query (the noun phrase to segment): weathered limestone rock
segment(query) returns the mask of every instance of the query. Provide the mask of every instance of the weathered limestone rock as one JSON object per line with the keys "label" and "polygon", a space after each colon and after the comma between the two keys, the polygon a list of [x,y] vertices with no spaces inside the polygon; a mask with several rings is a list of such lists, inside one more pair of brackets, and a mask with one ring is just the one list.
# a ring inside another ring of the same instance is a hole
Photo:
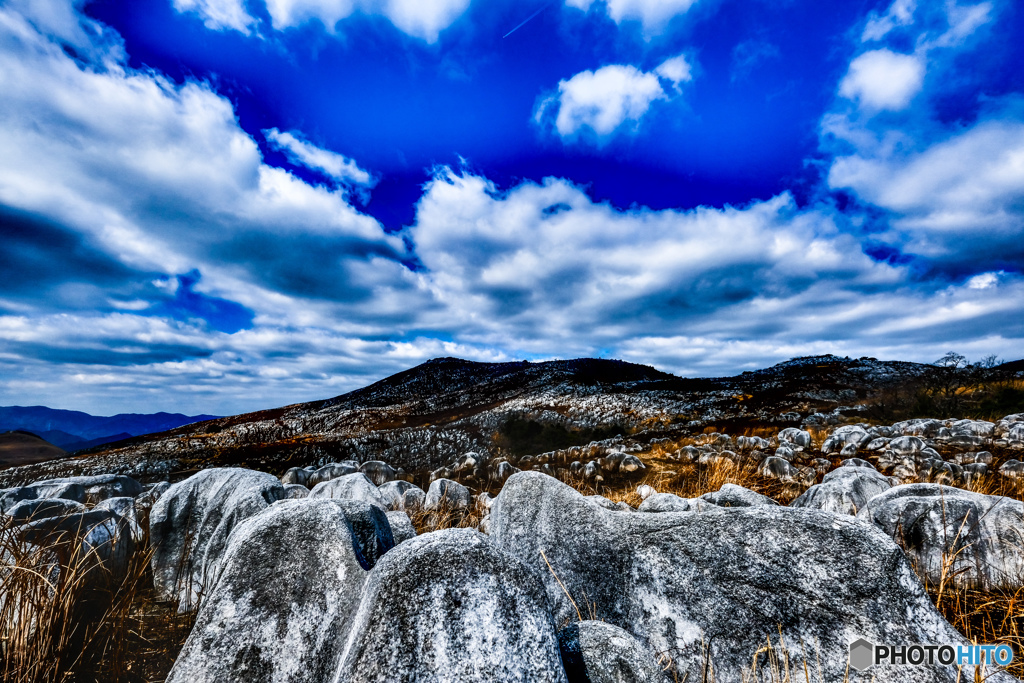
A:
{"label": "weathered limestone rock", "polygon": [[481,681],[520,683],[566,683],[555,628],[542,580],[522,562],[492,545],[484,535],[470,529],[449,529],[419,536],[400,544],[382,558],[371,573],[334,683],[411,683],[430,680],[447,683],[475,683]]}
{"label": "weathered limestone rock", "polygon": [[[624,515],[602,509],[562,483],[535,473],[521,473],[509,479],[492,508],[490,534],[496,545],[533,567],[544,580],[557,622],[575,619],[578,612],[566,593],[595,612],[597,618],[629,631],[653,653],[670,652],[678,680],[702,680],[704,662],[710,661],[718,683],[742,682],[755,655],[768,639],[789,658],[790,670],[816,669],[820,658],[824,681],[844,680],[849,642],[861,637],[877,643],[966,643],[938,613],[898,546],[888,536],[860,520],[801,508],[762,506],[697,512]],[[864,674],[849,672],[853,683],[883,680],[895,683],[953,683],[959,674],[951,668],[879,666]],[[1013,680],[999,674],[989,680]]]}
{"label": "weathered limestone rock", "polygon": [[245,681],[249,683],[318,683],[328,680],[336,670],[370,567],[362,566],[393,547],[390,525],[380,509],[360,500],[308,499],[279,501],[239,524],[231,534],[216,582],[204,599],[193,629],[167,679],[167,683],[220,683],[224,681]]}
{"label": "weathered limestone rock", "polygon": [[858,513],[858,517],[871,522],[899,543],[931,585],[938,586],[943,579],[954,584],[985,590],[1000,587],[1015,589],[1024,586],[1024,502],[1007,498],[980,494],[953,487],[934,484],[911,484],[895,487],[875,497]]}
{"label": "weathered limestone rock", "polygon": [[160,599],[178,601],[180,611],[188,611],[197,607],[200,595],[218,573],[217,568],[226,548],[229,535],[236,525],[261,511],[284,495],[284,490],[277,478],[265,473],[236,468],[217,468],[202,471],[172,486],[156,501],[150,513],[150,541],[153,551],[151,563],[157,595]]}

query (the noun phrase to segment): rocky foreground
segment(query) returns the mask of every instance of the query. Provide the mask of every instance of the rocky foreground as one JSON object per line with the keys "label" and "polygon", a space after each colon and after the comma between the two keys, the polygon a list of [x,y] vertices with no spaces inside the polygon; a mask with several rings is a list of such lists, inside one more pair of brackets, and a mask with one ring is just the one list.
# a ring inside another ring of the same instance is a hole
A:
{"label": "rocky foreground", "polygon": [[[787,427],[769,437],[710,434],[640,444],[623,437],[535,456],[501,459],[470,451],[419,479],[378,460],[290,468],[281,478],[248,468],[211,467],[176,482],[143,483],[122,474],[56,478],[0,491],[8,539],[46,550],[40,571],[54,578],[72,566],[92,585],[118,585],[135,554],[148,551],[157,596],[197,615],[195,624],[167,679],[170,683],[227,681],[350,682],[399,681],[774,681],[793,671],[816,681],[973,681],[974,667],[877,665],[861,673],[848,667],[848,644],[862,637],[873,643],[965,645],[968,641],[939,614],[925,587],[954,585],[982,591],[1024,588],[1024,502],[988,491],[1019,492],[1024,473],[1024,413],[994,421],[914,420],[887,425],[848,424],[815,431]],[[724,472],[742,474],[773,498],[732,482],[692,497],[677,494],[686,478]],[[591,493],[612,485],[635,487],[637,507]],[[1017,680],[990,666],[976,672],[992,682]]]}

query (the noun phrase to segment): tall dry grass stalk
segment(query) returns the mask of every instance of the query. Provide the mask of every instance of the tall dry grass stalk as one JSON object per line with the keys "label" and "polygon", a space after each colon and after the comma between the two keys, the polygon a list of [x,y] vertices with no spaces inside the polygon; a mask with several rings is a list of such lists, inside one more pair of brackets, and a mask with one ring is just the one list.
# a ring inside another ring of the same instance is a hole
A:
{"label": "tall dry grass stalk", "polygon": [[419,508],[406,510],[418,535],[419,534],[451,528],[478,528],[487,511],[472,503],[468,508],[459,508],[443,500],[437,508],[430,510]]}
{"label": "tall dry grass stalk", "polygon": [[[153,633],[145,613],[147,606],[152,606],[152,580],[149,568],[150,553],[145,538],[130,558],[124,578],[116,582],[102,564],[95,548],[80,553],[81,534],[67,534],[54,539],[45,548],[22,542],[9,518],[4,517],[0,524],[0,678],[7,683],[57,683],[77,681],[102,681],[107,682],[163,680],[147,676],[148,665],[146,647],[154,643],[167,643],[167,632]],[[171,646],[175,657],[184,637]],[[158,673],[166,674],[168,666]]]}

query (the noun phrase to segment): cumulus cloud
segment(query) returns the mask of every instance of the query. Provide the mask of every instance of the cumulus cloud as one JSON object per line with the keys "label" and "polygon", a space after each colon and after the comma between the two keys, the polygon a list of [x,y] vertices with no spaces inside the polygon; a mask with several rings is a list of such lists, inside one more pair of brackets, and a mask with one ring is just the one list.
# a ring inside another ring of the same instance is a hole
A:
{"label": "cumulus cloud", "polygon": [[[593,71],[583,71],[559,83],[557,92],[541,100],[534,114],[534,121],[543,126],[551,125],[561,138],[574,139],[582,132],[593,134],[599,140],[606,139],[622,127],[639,123],[655,101],[670,99],[679,94],[681,85],[692,80],[691,67],[685,56],[680,55],[664,61],[650,72],[644,72],[631,65],[608,65]],[[666,92],[666,84],[671,92]]]}
{"label": "cumulus cloud", "polygon": [[413,36],[432,42],[436,41],[439,33],[461,15],[469,5],[470,0],[353,0],[342,2],[335,0],[267,0],[266,5],[275,29],[280,30],[300,25],[311,20],[320,20],[330,31],[340,21],[357,12],[385,16],[399,29]]}
{"label": "cumulus cloud", "polygon": [[368,172],[360,168],[355,161],[343,155],[316,146],[304,139],[300,133],[294,131],[282,132],[275,128],[263,131],[267,140],[275,147],[285,152],[286,156],[294,163],[321,172],[339,183],[371,188],[376,184],[376,179]]}
{"label": "cumulus cloud", "polygon": [[[562,179],[548,179],[543,184],[525,183],[502,192],[483,177],[446,171],[430,184],[420,203],[412,236],[426,271],[419,276],[444,305],[444,325],[464,341],[531,354],[593,355],[599,351],[687,374],[723,374],[804,354],[836,352],[933,361],[951,342],[966,350],[991,348],[1010,357],[1024,332],[1022,278],[1005,276],[956,286],[921,287],[908,267],[878,263],[863,253],[861,243],[836,223],[843,219],[824,206],[799,209],[787,194],[743,207],[621,211],[591,200],[583,190]],[[988,330],[987,347],[978,341],[980,329]]]}
{"label": "cumulus cloud", "polygon": [[206,27],[215,30],[233,29],[249,36],[252,26],[256,24],[256,19],[249,14],[244,5],[243,0],[173,0],[173,5],[176,11],[183,13],[193,13],[201,17]]}
{"label": "cumulus cloud", "polygon": [[923,60],[919,56],[896,53],[886,49],[864,52],[852,61],[847,74],[840,83],[839,93],[843,97],[857,101],[863,106],[872,110],[899,110],[908,106],[915,95],[919,93],[924,82],[925,68]]}
{"label": "cumulus cloud", "polygon": [[889,266],[878,264],[863,256],[855,240],[841,234],[826,213],[798,211],[788,194],[738,210],[701,208],[690,211],[620,211],[591,201],[583,191],[564,180],[548,179],[543,185],[523,184],[502,195],[485,178],[448,172],[431,183],[420,203],[412,235],[432,288],[473,330],[494,342],[518,329],[520,338],[567,341],[588,339],[590,344],[646,331],[676,329],[682,320],[693,321],[763,297],[770,299],[793,296],[819,280],[840,279],[853,289],[892,284],[900,276]]}
{"label": "cumulus cloud", "polygon": [[692,81],[692,68],[684,55],[679,55],[665,61],[654,69],[654,73],[661,78],[670,82],[674,88],[678,88],[682,84]]}
{"label": "cumulus cloud", "polygon": [[[264,164],[255,141],[239,127],[231,104],[203,82],[175,83],[155,73],[126,67],[119,43],[102,32],[87,30],[96,59],[85,64],[64,53],[61,37],[43,32],[13,7],[0,8],[0,97],[0,215],[5,233],[4,273],[16,279],[0,295],[0,373],[15,380],[8,392],[67,379],[66,391],[110,371],[137,380],[160,364],[189,371],[215,367],[217,373],[243,383],[263,365],[287,364],[273,355],[307,354],[302,344],[318,338],[339,349],[364,336],[379,338],[432,305],[402,261],[409,256],[400,237],[387,235],[375,220],[353,209],[342,190],[310,185],[283,170]],[[239,345],[238,336],[289,339],[294,347],[250,352]],[[104,333],[105,324],[122,332]]]}
{"label": "cumulus cloud", "polygon": [[[862,202],[883,210],[885,218],[874,237],[896,250],[925,259],[932,267],[958,272],[1024,264],[1024,251],[1019,238],[1024,219],[1024,121],[1019,104],[1011,97],[986,98],[975,120],[951,124],[937,119],[930,98],[941,92],[943,81],[960,75],[957,58],[974,49],[986,49],[978,31],[995,17],[991,3],[963,6],[950,2],[941,7],[914,8],[913,3],[897,1],[883,17],[870,17],[864,37],[882,41],[897,27],[919,47],[915,55],[904,55],[882,48],[856,56],[839,88],[840,96],[858,100],[859,108],[841,102],[821,123],[825,148],[834,154],[827,176],[828,187],[850,193]],[[924,82],[924,61],[928,61],[929,81]],[[891,112],[882,118],[874,115],[882,108]]]}
{"label": "cumulus cloud", "polygon": [[650,30],[660,28],[675,16],[686,14],[697,2],[697,0],[605,0],[601,2],[593,0],[566,0],[566,5],[588,12],[592,6],[603,8],[611,19],[618,23],[629,20],[637,20],[641,22],[646,30]]}
{"label": "cumulus cloud", "polygon": [[956,259],[969,255],[972,261],[980,259],[982,265],[1003,259],[1024,261],[1024,246],[1019,242],[1024,222],[1024,121],[989,120],[910,155],[884,149],[873,155],[855,154],[836,158],[829,172],[828,181],[831,188],[852,190],[864,200],[893,212],[892,228],[903,233],[902,240],[909,251],[942,260]]}
{"label": "cumulus cloud", "polygon": [[399,340],[367,339],[327,327],[295,327],[263,325],[229,335],[210,331],[187,322],[118,313],[101,314],[60,314],[40,316],[0,316],[0,371],[6,380],[0,384],[0,405],[39,404],[72,408],[99,414],[145,410],[196,413],[211,411],[228,414],[334,396],[366,385],[431,358],[453,356],[488,362],[515,360],[498,351],[466,344],[421,337]]}
{"label": "cumulus cloud", "polygon": [[[472,0],[266,0],[265,4],[273,29],[280,30],[296,27],[311,21],[320,21],[329,31],[333,31],[338,23],[357,13],[386,17],[397,29],[409,35],[432,43],[437,40],[440,32],[449,26],[465,12]],[[208,28],[216,30],[237,30],[247,35],[259,21],[246,10],[243,0],[173,0],[175,9],[180,12],[193,13],[200,17]]]}
{"label": "cumulus cloud", "polygon": [[[358,212],[346,201],[344,192],[308,185],[285,171],[263,164],[257,144],[239,127],[231,104],[205,84],[190,81],[178,85],[154,73],[131,70],[118,61],[84,66],[67,56],[58,44],[29,26],[16,12],[5,12],[0,59],[0,88],[6,94],[0,103],[0,144],[5,156],[0,171],[0,203],[76,231],[90,248],[102,250],[127,267],[144,272],[183,273],[197,268],[204,274],[203,287],[229,289],[260,299],[253,285],[302,296],[319,296],[352,302],[367,298],[373,286],[353,281],[352,272],[373,258],[393,262],[390,278],[400,278],[405,250],[399,238],[387,236],[375,220]],[[320,267],[321,288],[310,282],[312,267]]]}

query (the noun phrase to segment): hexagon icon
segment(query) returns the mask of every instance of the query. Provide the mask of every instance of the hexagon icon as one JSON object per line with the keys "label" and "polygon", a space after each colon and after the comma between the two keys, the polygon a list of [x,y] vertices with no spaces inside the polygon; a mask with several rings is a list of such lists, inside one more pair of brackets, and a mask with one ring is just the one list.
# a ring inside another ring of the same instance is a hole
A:
{"label": "hexagon icon", "polygon": [[850,643],[849,658],[850,667],[858,671],[865,670],[873,664],[874,647],[872,643],[862,638]]}

